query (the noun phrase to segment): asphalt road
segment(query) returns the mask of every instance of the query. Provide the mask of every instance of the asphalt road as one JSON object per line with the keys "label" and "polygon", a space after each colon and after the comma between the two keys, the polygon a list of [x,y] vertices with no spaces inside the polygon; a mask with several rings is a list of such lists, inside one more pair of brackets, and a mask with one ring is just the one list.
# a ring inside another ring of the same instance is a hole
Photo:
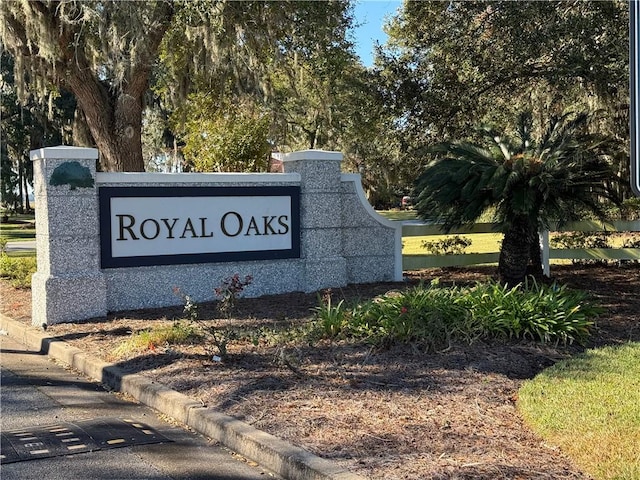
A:
{"label": "asphalt road", "polygon": [[[277,478],[258,466],[244,460],[223,447],[201,436],[166,422],[148,407],[128,401],[121,396],[106,391],[100,386],[58,365],[39,352],[29,351],[21,344],[0,332],[0,429],[3,445],[0,473],[1,480],[37,480],[110,479],[180,480],[195,479],[222,480],[251,480]],[[16,450],[30,458],[14,462]],[[124,424],[124,431],[111,430],[120,424]],[[56,441],[49,444],[47,439],[55,437]],[[63,451],[61,456],[49,456]],[[161,442],[148,444],[143,442]]]}

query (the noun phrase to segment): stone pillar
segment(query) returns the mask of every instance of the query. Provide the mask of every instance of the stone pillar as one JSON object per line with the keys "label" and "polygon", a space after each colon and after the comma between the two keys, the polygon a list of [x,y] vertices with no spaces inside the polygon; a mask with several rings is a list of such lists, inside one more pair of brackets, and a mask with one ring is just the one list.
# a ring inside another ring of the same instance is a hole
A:
{"label": "stone pillar", "polygon": [[72,322],[106,315],[106,283],[100,268],[98,190],[95,182],[98,153],[97,149],[60,146],[32,151],[30,155],[34,165],[37,270],[32,279],[32,323],[37,326],[66,322]]}
{"label": "stone pillar", "polygon": [[283,161],[284,173],[296,172],[301,175],[301,258],[304,263],[303,285],[300,287],[307,292],[312,292],[324,288],[345,286],[347,282],[346,259],[342,256],[341,227],[341,169],[342,153],[313,150],[293,152],[285,156]]}

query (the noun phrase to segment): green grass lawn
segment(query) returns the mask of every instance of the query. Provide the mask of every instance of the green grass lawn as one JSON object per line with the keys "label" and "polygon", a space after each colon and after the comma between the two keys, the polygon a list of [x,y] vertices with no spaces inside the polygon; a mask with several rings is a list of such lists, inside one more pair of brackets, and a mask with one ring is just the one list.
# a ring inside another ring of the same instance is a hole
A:
{"label": "green grass lawn", "polygon": [[[419,255],[428,253],[423,247],[423,242],[436,242],[456,236],[460,236],[470,239],[473,244],[465,249],[464,254],[477,253],[481,254],[499,252],[503,236],[502,233],[482,233],[478,234],[440,235],[419,236],[413,237],[403,237],[403,246],[402,253],[405,255]],[[396,221],[419,220],[415,210],[388,210],[386,211],[378,211],[379,214],[390,220]],[[623,243],[629,236],[629,234],[620,233],[611,235],[608,240],[612,248],[618,248],[622,247]],[[552,259],[551,264],[564,264],[571,263],[571,260],[556,259]],[[551,232],[551,239],[558,235],[558,233]],[[490,221],[486,219],[482,221]]]}
{"label": "green grass lawn", "polygon": [[4,238],[8,241],[30,240],[35,238],[35,223],[34,214],[29,215],[19,215],[11,216],[8,223],[0,223],[0,236]]}
{"label": "green grass lawn", "polygon": [[[0,251],[4,249],[7,243],[18,241],[23,241],[34,240],[36,235],[35,228],[35,223],[34,214],[29,215],[14,215],[9,218],[9,223],[0,223]],[[6,254],[11,257],[35,257],[36,252],[31,250],[14,250]]]}
{"label": "green grass lawn", "polygon": [[532,380],[525,382],[519,393],[518,406],[527,423],[547,441],[558,446],[575,460],[579,466],[597,479],[640,479],[640,343],[630,343],[620,346],[612,346],[590,350],[579,356],[559,363],[544,371]]}
{"label": "green grass lawn", "polygon": [[[470,239],[472,242],[471,246],[465,249],[465,253],[486,253],[499,252],[502,239],[502,234],[486,233],[481,234],[466,234],[458,236]],[[455,235],[431,235],[429,236],[403,237],[403,246],[402,253],[406,255],[427,254],[428,252],[422,246],[423,241],[436,242]]]}
{"label": "green grass lawn", "polygon": [[397,221],[414,220],[418,220],[417,214],[415,210],[401,210],[398,209],[394,210],[380,210],[376,212],[390,220]]}
{"label": "green grass lawn", "polygon": [[[409,255],[427,254],[427,251],[421,246],[424,241],[437,242],[449,237],[460,236],[468,238],[472,241],[472,245],[465,250],[465,253],[490,253],[499,251],[502,238],[502,233],[485,233],[481,234],[445,235],[436,235],[409,237],[403,237],[403,245],[402,254]],[[386,211],[378,211],[379,214],[390,220],[397,221],[418,220],[415,210],[388,210]]]}

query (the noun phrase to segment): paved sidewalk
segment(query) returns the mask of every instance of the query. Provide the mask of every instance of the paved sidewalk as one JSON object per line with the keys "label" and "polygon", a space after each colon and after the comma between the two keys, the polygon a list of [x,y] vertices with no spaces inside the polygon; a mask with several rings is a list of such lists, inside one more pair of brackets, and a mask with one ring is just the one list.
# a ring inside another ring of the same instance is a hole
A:
{"label": "paved sidewalk", "polygon": [[174,479],[257,480],[274,477],[262,468],[247,462],[219,444],[187,430],[160,420],[154,411],[143,405],[125,400],[77,374],[61,367],[45,355],[26,347],[10,336],[0,334],[0,351],[2,363],[0,371],[2,414],[0,420],[2,443],[0,475],[3,480],[52,480],[95,479],[170,480]]}
{"label": "paved sidewalk", "polygon": [[[91,357],[82,351],[48,335],[40,329],[31,327],[0,314],[0,329],[12,339],[27,347],[30,351],[45,354],[116,390],[130,395],[139,401],[209,438],[216,440],[230,449],[285,478],[293,480],[365,480],[362,476],[350,472],[328,460],[323,459],[236,419],[202,406],[200,402],[152,381],[140,374],[126,374],[116,366]],[[233,478],[252,478],[242,476]]]}

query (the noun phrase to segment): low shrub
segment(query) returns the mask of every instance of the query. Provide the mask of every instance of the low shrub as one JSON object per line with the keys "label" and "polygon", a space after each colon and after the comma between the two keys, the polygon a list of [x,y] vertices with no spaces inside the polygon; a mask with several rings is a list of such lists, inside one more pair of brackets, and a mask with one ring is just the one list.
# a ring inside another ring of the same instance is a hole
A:
{"label": "low shrub", "polygon": [[[227,348],[230,342],[239,338],[238,332],[232,328],[223,328],[203,322],[200,318],[198,305],[191,296],[182,292],[176,285],[173,289],[174,294],[182,298],[184,305],[183,312],[206,340],[205,347],[210,355],[218,361],[225,361],[228,356]],[[228,319],[232,317],[238,299],[253,280],[252,275],[246,275],[243,280],[238,273],[223,279],[220,285],[213,290],[218,299],[217,308],[222,317]]]}
{"label": "low shrub", "polygon": [[574,342],[583,343],[588,337],[595,319],[602,310],[590,302],[586,293],[555,284],[550,285],[540,284],[531,279],[522,287],[508,288],[498,283],[479,284],[467,291],[461,301],[466,307],[472,319],[468,324],[474,329],[478,329],[474,334],[481,337],[528,339],[548,343],[570,344]]}
{"label": "low shrub", "polygon": [[429,254],[436,255],[446,255],[461,254],[465,253],[465,249],[472,245],[472,240],[469,238],[456,235],[436,241],[423,241],[421,245]]}
{"label": "low shrub", "polygon": [[430,351],[445,349],[453,339],[470,343],[479,338],[519,339],[570,344],[574,342],[583,343],[588,336],[600,309],[589,301],[586,293],[569,289],[565,286],[539,284],[532,280],[525,285],[509,288],[495,282],[479,284],[473,287],[459,287],[441,288],[436,281],[427,286],[421,285],[405,291],[392,291],[373,300],[349,307],[342,302],[333,305],[330,296],[324,296],[315,311],[314,333],[330,339],[337,338],[364,340],[378,346],[387,346],[400,343],[414,343]]}
{"label": "low shrub", "polygon": [[10,257],[3,252],[0,256],[0,277],[3,278],[9,279],[12,286],[16,288],[30,288],[32,275],[36,272],[37,267],[36,258],[34,257]]}
{"label": "low shrub", "polygon": [[[550,241],[550,247],[560,249],[581,249],[604,248],[613,248],[610,241],[611,233],[607,232],[567,232],[554,235]],[[592,264],[601,265],[606,265],[608,260],[600,259],[597,260],[593,259],[587,260],[579,259],[573,259],[572,263],[578,265]]]}
{"label": "low shrub", "polygon": [[349,331],[355,336],[366,339],[379,346],[386,346],[396,343],[415,343],[430,351],[435,351],[447,348],[455,331],[455,319],[462,318],[465,313],[457,301],[458,292],[454,289],[437,288],[435,283],[427,287],[421,286],[402,292],[390,292],[362,305],[352,316],[353,321]]}
{"label": "low shrub", "polygon": [[225,318],[230,318],[234,310],[237,300],[248,286],[250,286],[253,281],[253,277],[250,275],[246,275],[242,280],[237,272],[233,276],[225,278],[218,287],[214,288],[214,292],[218,300],[218,309]]}
{"label": "low shrub", "polygon": [[334,338],[342,334],[351,322],[351,309],[345,308],[345,300],[341,300],[334,306],[331,294],[331,290],[327,290],[322,296],[318,294],[318,301],[319,305],[313,309],[316,321],[313,328],[313,336],[317,336],[321,338]]}
{"label": "low shrub", "polygon": [[624,200],[619,207],[615,207],[611,213],[610,218],[617,218],[622,220],[631,221],[635,220],[640,219],[640,197],[634,197]]}

